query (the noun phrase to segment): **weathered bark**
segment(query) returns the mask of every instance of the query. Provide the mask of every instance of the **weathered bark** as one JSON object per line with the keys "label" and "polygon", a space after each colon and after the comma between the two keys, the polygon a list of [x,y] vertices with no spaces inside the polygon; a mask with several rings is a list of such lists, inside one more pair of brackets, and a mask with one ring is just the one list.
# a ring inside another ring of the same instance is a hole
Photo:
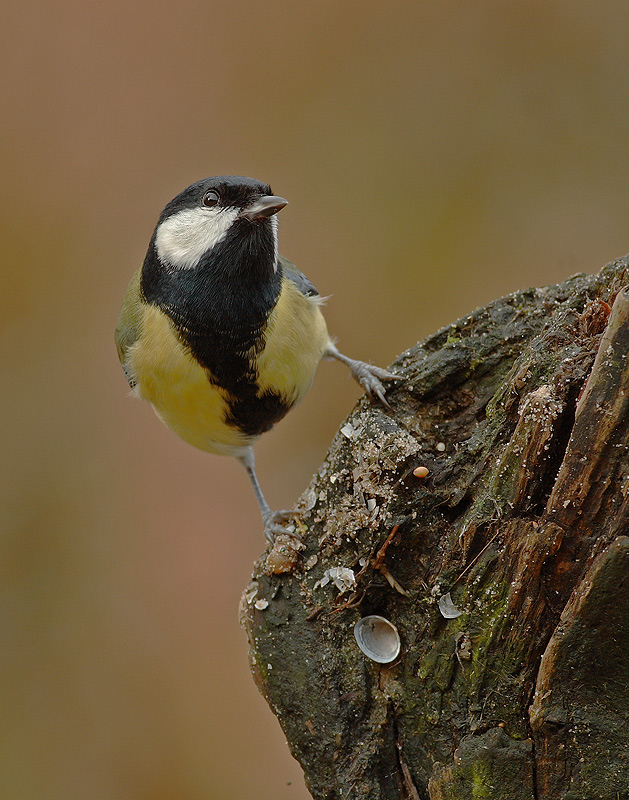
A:
{"label": "weathered bark", "polygon": [[[252,668],[258,686],[277,715],[314,798],[461,800],[472,798],[538,799],[629,798],[629,495],[629,292],[624,292],[629,261],[626,257],[609,265],[597,276],[576,275],[560,285],[515,293],[471,314],[403,354],[391,368],[400,378],[387,395],[393,411],[363,400],[337,434],[326,460],[300,502],[298,528],[307,546],[297,557],[283,541],[257,563],[253,581],[243,597],[243,618],[250,641]],[[375,612],[396,624],[404,647],[392,665],[373,663],[359,651],[351,629],[359,618]],[[353,569],[357,584],[343,592],[332,582],[318,583],[333,566]],[[438,601],[449,592],[461,616],[446,619]],[[430,469],[427,478],[414,477],[412,470],[421,465]]]}

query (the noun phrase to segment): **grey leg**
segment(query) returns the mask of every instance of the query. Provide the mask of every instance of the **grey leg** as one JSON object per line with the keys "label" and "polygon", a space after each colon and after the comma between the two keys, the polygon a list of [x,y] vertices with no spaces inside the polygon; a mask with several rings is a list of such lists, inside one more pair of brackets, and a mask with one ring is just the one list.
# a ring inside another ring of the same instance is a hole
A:
{"label": "grey leg", "polygon": [[238,461],[242,464],[246,471],[251,483],[261,513],[264,529],[264,534],[267,540],[272,543],[276,534],[281,534],[290,536],[301,541],[299,536],[285,527],[280,523],[289,519],[296,514],[292,511],[284,510],[272,511],[265,498],[260,486],[255,469],[255,462],[253,448],[250,446],[246,448],[241,456],[237,456]]}

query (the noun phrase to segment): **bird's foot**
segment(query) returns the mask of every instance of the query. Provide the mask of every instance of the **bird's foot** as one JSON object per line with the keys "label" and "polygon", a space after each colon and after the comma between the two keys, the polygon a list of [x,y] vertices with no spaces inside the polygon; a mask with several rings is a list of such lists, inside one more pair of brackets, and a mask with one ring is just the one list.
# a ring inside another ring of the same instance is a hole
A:
{"label": "bird's foot", "polygon": [[298,515],[298,512],[289,510],[280,509],[275,511],[270,510],[262,515],[264,530],[264,536],[272,545],[276,535],[282,535],[291,537],[303,544],[302,538],[295,532],[295,526],[291,524],[284,524]]}
{"label": "bird's foot", "polygon": [[351,359],[348,365],[352,375],[356,381],[360,384],[371,399],[377,397],[384,406],[390,410],[392,410],[390,405],[385,397],[386,389],[382,382],[395,379],[397,376],[379,367],[360,361]]}
{"label": "bird's foot", "polygon": [[354,359],[352,359],[339,352],[334,343],[329,341],[323,356],[330,358],[335,359],[346,365],[350,370],[352,377],[360,384],[371,399],[378,398],[383,405],[390,410],[392,410],[385,396],[387,390],[381,381],[395,380],[397,376],[379,367]]}

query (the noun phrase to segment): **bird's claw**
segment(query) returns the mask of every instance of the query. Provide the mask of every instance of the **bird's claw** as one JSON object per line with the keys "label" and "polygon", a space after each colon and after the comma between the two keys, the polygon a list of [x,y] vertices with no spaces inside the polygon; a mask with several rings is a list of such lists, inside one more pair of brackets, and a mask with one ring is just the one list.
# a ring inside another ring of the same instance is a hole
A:
{"label": "bird's claw", "polygon": [[363,388],[367,394],[373,400],[376,396],[387,409],[393,410],[385,397],[386,389],[382,382],[384,380],[394,380],[397,376],[379,367],[360,361],[355,361],[350,367],[352,375]]}
{"label": "bird's claw", "polygon": [[303,544],[302,538],[295,532],[294,527],[283,524],[292,518],[298,516],[298,512],[281,509],[275,511],[271,511],[263,515],[264,535],[268,542],[273,543],[276,535],[283,535],[293,538]]}

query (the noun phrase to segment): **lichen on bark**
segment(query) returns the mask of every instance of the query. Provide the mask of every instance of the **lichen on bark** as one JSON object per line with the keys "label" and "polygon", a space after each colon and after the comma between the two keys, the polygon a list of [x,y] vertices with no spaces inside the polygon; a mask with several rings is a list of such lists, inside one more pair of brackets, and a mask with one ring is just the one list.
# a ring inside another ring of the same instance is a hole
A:
{"label": "lichen on bark", "polygon": [[[629,788],[629,732],[626,687],[629,683],[625,533],[629,498],[629,296],[622,291],[629,263],[625,257],[607,266],[597,276],[577,275],[558,285],[511,294],[452,324],[400,356],[390,369],[399,377],[387,394],[392,412],[364,399],[341,427],[320,470],[298,504],[298,529],[306,548],[298,553],[284,540],[256,563],[253,579],[242,598],[242,618],[249,637],[252,668],[258,686],[277,715],[314,798],[322,800],[480,798],[618,798]],[[397,626],[403,651],[392,665],[369,661],[358,648],[351,629],[357,620],[369,614],[381,614]],[[592,653],[608,648],[611,661],[600,680],[580,678]],[[353,571],[355,584],[338,588],[328,571],[336,567]],[[439,611],[439,599],[448,593],[461,615],[447,620]],[[412,474],[419,465],[430,471],[424,479]],[[565,641],[578,643],[578,659]],[[605,742],[614,731],[611,757]]]}

